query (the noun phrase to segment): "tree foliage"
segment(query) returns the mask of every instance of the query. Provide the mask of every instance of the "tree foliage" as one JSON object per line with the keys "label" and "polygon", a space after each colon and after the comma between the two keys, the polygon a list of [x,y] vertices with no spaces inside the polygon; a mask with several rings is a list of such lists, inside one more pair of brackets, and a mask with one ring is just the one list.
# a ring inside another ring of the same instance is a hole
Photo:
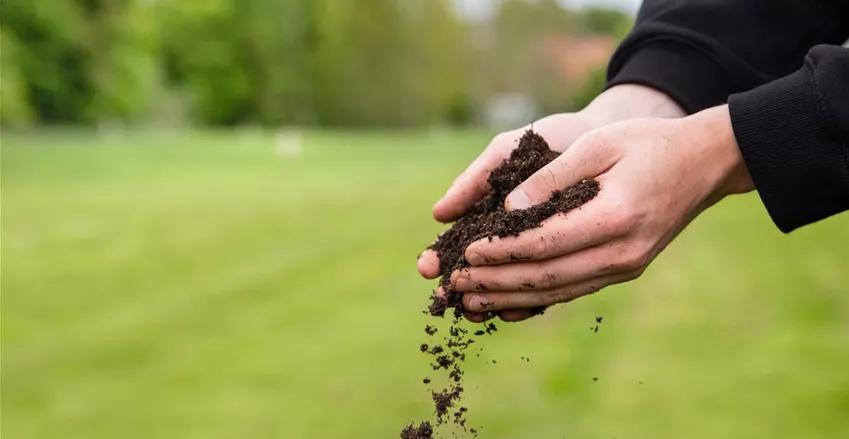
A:
{"label": "tree foliage", "polygon": [[[543,97],[562,99],[550,91],[558,86],[549,71],[534,58],[534,45],[545,34],[587,30],[580,27],[581,15],[561,9],[555,0],[502,0],[498,14],[488,23],[465,22],[452,12],[453,0],[5,0],[0,3],[0,81],[0,122],[9,125],[29,123],[94,124],[104,122],[136,123],[160,118],[171,112],[166,107],[176,101],[189,120],[203,124],[326,125],[385,125],[408,126],[450,121],[461,123],[474,119],[474,110],[488,93],[518,89]],[[611,32],[619,26],[617,19],[594,11],[585,27],[594,32]]]}

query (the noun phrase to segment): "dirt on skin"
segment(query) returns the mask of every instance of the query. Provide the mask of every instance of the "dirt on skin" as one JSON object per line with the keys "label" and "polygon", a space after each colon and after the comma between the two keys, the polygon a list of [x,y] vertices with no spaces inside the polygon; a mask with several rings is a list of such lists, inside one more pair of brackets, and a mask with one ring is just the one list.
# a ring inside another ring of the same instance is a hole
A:
{"label": "dirt on skin", "polygon": [[506,211],[504,207],[505,198],[522,182],[559,156],[557,152],[550,150],[546,141],[530,129],[522,137],[517,148],[513,150],[509,158],[491,172],[488,181],[490,192],[447,230],[429,248],[436,251],[439,257],[441,278],[440,285],[446,293],[445,299],[434,296],[428,312],[435,316],[442,316],[448,308],[453,308],[456,316],[463,312],[462,295],[451,288],[449,280],[452,272],[469,266],[464,256],[465,250],[471,243],[486,238],[516,236],[524,231],[538,227],[543,221],[558,213],[564,213],[581,206],[596,196],[600,188],[599,183],[591,179],[583,181],[571,187],[553,192],[548,201],[522,210]]}
{"label": "dirt on skin", "polygon": [[[431,391],[436,417],[436,426],[451,422],[477,437],[477,429],[466,427],[466,407],[455,407],[463,392],[462,381],[464,373],[461,366],[466,357],[465,352],[475,341],[465,328],[460,327],[460,320],[464,310],[461,293],[454,290],[449,283],[452,271],[470,266],[464,256],[466,247],[473,242],[486,238],[517,236],[523,231],[537,227],[545,220],[558,213],[564,213],[581,206],[596,196],[601,188],[596,180],[585,180],[571,187],[552,193],[548,201],[523,210],[509,211],[504,210],[504,200],[519,184],[560,155],[551,150],[545,140],[531,129],[520,138],[518,146],[507,159],[492,171],[488,179],[490,192],[447,230],[429,248],[437,252],[440,262],[440,285],[446,294],[443,299],[433,294],[427,313],[441,318],[449,308],[453,309],[453,318],[442,345],[421,344],[419,348],[421,352],[434,357],[432,365],[434,372],[443,369],[448,371],[448,386],[440,391]],[[417,427],[413,424],[406,426],[401,433],[402,439],[429,439],[434,437],[434,425],[425,420]],[[491,335],[498,330],[490,321],[483,329],[475,331],[473,336]],[[436,327],[428,325],[424,330],[431,338],[437,331]],[[534,309],[537,314],[544,312],[545,307]],[[425,384],[430,384],[430,378],[425,378]]]}

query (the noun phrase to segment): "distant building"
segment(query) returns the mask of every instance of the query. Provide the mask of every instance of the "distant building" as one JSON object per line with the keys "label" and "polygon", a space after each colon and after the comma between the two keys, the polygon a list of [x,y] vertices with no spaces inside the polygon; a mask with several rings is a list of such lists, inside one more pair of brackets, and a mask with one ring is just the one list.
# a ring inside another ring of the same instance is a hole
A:
{"label": "distant building", "polygon": [[556,70],[558,75],[568,87],[577,87],[583,84],[590,73],[605,67],[617,46],[617,40],[610,36],[601,35],[577,36],[562,35],[547,38],[542,45],[542,49],[546,57]]}
{"label": "distant building", "polygon": [[[579,87],[585,84],[590,74],[605,67],[617,45],[616,39],[610,36],[592,35],[588,36],[556,35],[544,39],[539,46],[539,55],[547,66],[554,70],[553,74],[562,81],[563,87],[568,93],[572,93]],[[538,105],[531,96],[525,93],[509,92],[491,95],[485,104],[484,116],[487,126],[500,130],[515,128],[526,124],[541,116],[538,112]]]}
{"label": "distant building", "polygon": [[492,128],[500,130],[504,130],[524,125],[534,120],[537,116],[538,111],[536,105],[531,97],[523,93],[500,93],[490,97],[486,103],[486,112],[485,116],[487,125]]}

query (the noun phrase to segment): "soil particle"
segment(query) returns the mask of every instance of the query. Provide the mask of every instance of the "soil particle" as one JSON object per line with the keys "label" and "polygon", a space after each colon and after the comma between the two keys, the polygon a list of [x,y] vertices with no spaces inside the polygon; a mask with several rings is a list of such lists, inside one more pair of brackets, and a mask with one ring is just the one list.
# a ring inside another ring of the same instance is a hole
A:
{"label": "soil particle", "polygon": [[543,315],[547,309],[546,306],[537,306],[539,307],[532,308],[531,311],[534,315]]}
{"label": "soil particle", "polygon": [[453,406],[455,401],[459,398],[463,390],[462,386],[454,386],[454,387],[446,389],[440,392],[432,392],[432,398],[434,402],[437,416],[437,425],[440,425],[448,420],[448,409]]}
{"label": "soil particle", "polygon": [[429,421],[423,421],[417,428],[412,424],[405,427],[401,432],[400,438],[404,439],[429,439],[433,438],[433,428]]}

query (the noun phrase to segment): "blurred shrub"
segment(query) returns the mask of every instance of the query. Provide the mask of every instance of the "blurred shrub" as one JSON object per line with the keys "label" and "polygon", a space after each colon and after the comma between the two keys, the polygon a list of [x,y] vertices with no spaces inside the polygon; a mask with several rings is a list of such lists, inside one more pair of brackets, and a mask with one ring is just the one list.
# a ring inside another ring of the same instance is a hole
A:
{"label": "blurred shrub", "polygon": [[591,73],[586,79],[576,90],[572,97],[572,108],[577,110],[582,109],[588,105],[597,95],[603,91],[606,83],[606,68],[599,68]]}
{"label": "blurred shrub", "polygon": [[32,117],[28,99],[25,81],[14,59],[18,49],[16,39],[2,28],[0,28],[0,124],[16,126],[28,123]]}
{"label": "blurred shrub", "polygon": [[574,33],[620,33],[628,16],[595,9],[579,12],[564,10],[556,0],[507,0],[499,2],[494,16],[484,20],[466,20],[454,13],[451,0],[6,0],[0,3],[2,30],[2,124],[18,124],[27,121],[68,124],[129,123],[162,120],[162,109],[183,109],[190,122],[219,125],[247,124],[349,126],[370,125],[409,126],[444,123],[469,124],[490,96],[500,93],[520,93],[531,97],[544,109],[562,109],[570,100],[555,72],[539,61],[536,46],[551,35]]}

